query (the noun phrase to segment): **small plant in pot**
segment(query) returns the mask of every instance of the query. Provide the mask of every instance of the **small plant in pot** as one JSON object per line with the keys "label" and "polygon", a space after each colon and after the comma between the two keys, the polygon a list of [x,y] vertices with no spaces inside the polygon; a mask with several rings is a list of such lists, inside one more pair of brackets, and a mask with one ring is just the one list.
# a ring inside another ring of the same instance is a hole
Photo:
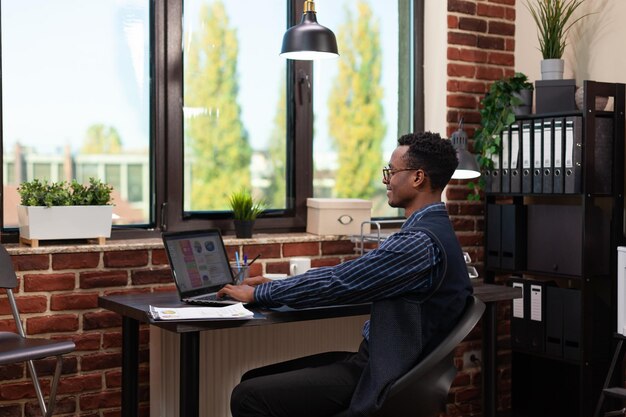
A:
{"label": "small plant in pot", "polygon": [[586,0],[525,0],[524,5],[529,11],[537,26],[538,33],[539,47],[543,57],[541,64],[542,79],[546,80],[563,79],[564,62],[562,58],[566,44],[567,34],[573,25],[583,18],[590,14],[585,14],[579,17],[575,18],[574,13]]}
{"label": "small plant in pot", "polygon": [[79,184],[75,179],[70,183],[64,181],[60,182],[53,182],[41,181],[37,179],[21,183],[17,190],[20,197],[20,204],[17,209],[21,242],[37,246],[40,240],[71,239],[98,238],[100,243],[104,243],[104,239],[111,235],[112,213],[111,195],[113,187],[96,179],[90,177],[88,185]]}
{"label": "small plant in pot", "polygon": [[[498,80],[492,83],[488,92],[481,101],[480,113],[481,117],[480,126],[476,131],[474,137],[474,150],[478,154],[477,159],[482,170],[489,170],[493,168],[492,155],[499,155],[501,147],[501,133],[513,123],[516,115],[529,114],[532,104],[532,96],[533,86],[528,80],[526,75],[518,72],[511,77]],[[482,176],[478,183],[471,182],[467,184],[475,193],[468,195],[468,200],[480,200],[479,191],[485,187],[485,180]],[[524,91],[530,91],[526,96],[528,102],[524,103],[520,93]],[[520,110],[520,106],[524,106],[525,110]]]}
{"label": "small plant in pot", "polygon": [[229,201],[230,206],[233,212],[235,230],[237,238],[251,238],[254,223],[258,215],[262,213],[264,209],[264,204],[260,201],[255,201],[250,192],[244,189],[242,189],[231,194]]}

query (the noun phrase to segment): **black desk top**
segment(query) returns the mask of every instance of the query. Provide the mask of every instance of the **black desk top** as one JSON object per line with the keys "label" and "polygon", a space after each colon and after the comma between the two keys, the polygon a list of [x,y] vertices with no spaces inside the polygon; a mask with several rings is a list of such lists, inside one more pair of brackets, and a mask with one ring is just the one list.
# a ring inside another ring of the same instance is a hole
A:
{"label": "black desk top", "polygon": [[[370,304],[351,305],[324,307],[291,311],[276,312],[271,310],[251,308],[253,311],[261,313],[265,317],[261,319],[241,320],[185,321],[155,321],[148,316],[149,304],[161,307],[181,307],[189,305],[181,303],[177,292],[166,292],[121,294],[123,295],[100,296],[98,300],[99,307],[104,308],[140,322],[152,324],[167,330],[179,333],[217,329],[264,325],[292,322],[364,315],[370,314]],[[477,281],[474,285],[474,294],[484,302],[492,302],[510,300],[521,296],[521,289],[500,285],[485,284]]]}

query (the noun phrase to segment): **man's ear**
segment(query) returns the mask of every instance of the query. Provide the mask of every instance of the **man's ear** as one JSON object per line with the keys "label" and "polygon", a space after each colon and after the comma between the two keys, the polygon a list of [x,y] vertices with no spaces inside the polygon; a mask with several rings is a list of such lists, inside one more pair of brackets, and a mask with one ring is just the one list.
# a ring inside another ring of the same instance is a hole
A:
{"label": "man's ear", "polygon": [[417,171],[416,169],[413,179],[413,184],[414,188],[418,189],[422,188],[427,185],[429,184],[428,178],[424,171],[422,169],[418,169]]}

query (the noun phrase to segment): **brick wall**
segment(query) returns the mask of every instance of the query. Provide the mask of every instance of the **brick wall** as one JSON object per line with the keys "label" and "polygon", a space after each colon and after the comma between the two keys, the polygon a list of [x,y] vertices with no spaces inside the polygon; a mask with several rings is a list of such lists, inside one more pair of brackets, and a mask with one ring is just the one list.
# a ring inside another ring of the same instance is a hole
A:
{"label": "brick wall", "polygon": [[[464,128],[470,139],[469,149],[472,149],[472,137],[480,122],[479,102],[488,90],[492,81],[514,75],[515,29],[515,0],[448,0],[447,26],[448,30],[447,61],[447,111],[446,116],[448,137],[458,128],[459,119],[464,118]],[[469,202],[466,198],[469,192],[466,181],[454,181],[447,188],[448,208],[460,241],[465,251],[470,254],[480,274],[484,276],[483,265],[484,256],[483,249],[484,211],[482,202]],[[510,410],[510,356],[509,307],[508,303],[501,303],[498,312],[499,334],[498,377],[497,384],[499,388],[498,407],[500,411]],[[456,382],[460,385],[471,383],[480,376],[479,371],[474,370],[467,375],[461,370]],[[469,410],[448,407],[449,415],[467,415]],[[465,393],[461,399],[468,399],[468,395],[481,395],[471,391]]]}

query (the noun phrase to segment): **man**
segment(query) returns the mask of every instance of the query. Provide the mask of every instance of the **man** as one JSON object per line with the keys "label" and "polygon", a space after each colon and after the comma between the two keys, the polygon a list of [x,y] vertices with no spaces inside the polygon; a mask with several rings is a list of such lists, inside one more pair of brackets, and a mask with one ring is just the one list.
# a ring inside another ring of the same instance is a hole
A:
{"label": "man", "polygon": [[268,282],[259,277],[249,279],[239,286],[227,286],[219,293],[246,302],[252,302],[268,307],[286,305],[294,308],[349,303],[372,302],[371,318],[363,327],[364,338],[357,353],[329,352],[248,371],[232,393],[231,410],[234,417],[325,417],[349,408],[349,416],[366,416],[380,407],[389,386],[438,345],[458,319],[472,290],[461,250],[440,195],[458,164],[455,151],[450,142],[431,132],[403,135],[391,156],[388,167],[383,169],[383,182],[386,186],[389,206],[405,209],[407,219],[400,231],[387,238],[379,247],[354,260],[332,267],[318,268],[286,280]]}

